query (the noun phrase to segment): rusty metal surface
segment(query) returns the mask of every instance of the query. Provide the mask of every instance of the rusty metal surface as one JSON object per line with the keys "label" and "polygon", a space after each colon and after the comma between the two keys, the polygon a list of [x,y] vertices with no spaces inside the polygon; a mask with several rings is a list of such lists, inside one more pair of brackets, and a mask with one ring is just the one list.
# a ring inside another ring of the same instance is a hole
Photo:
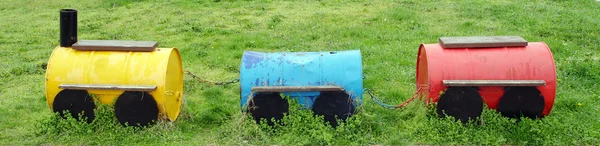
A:
{"label": "rusty metal surface", "polygon": [[255,86],[257,87],[252,87],[252,92],[296,92],[315,91],[343,91],[343,88],[340,86]]}
{"label": "rusty metal surface", "polygon": [[80,90],[115,90],[134,91],[152,91],[156,90],[157,86],[155,85],[149,85],[151,86],[145,85],[141,86],[135,85],[118,85],[98,84],[63,84],[59,85],[59,88],[65,89]]}
{"label": "rusty metal surface", "polygon": [[545,86],[546,82],[543,80],[444,80],[442,81],[444,86]]}
{"label": "rusty metal surface", "polygon": [[524,39],[518,36],[473,36],[471,37],[440,37],[439,42],[443,48],[475,48],[496,47],[520,47],[527,46],[528,42]]}

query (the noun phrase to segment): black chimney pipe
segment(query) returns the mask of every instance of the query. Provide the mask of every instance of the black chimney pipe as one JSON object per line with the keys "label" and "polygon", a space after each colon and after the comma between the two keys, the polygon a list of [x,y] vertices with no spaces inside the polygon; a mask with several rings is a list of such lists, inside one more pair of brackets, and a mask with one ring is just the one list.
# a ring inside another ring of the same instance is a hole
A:
{"label": "black chimney pipe", "polygon": [[73,9],[61,9],[60,12],[60,46],[63,47],[70,47],[75,43],[77,42],[77,10]]}

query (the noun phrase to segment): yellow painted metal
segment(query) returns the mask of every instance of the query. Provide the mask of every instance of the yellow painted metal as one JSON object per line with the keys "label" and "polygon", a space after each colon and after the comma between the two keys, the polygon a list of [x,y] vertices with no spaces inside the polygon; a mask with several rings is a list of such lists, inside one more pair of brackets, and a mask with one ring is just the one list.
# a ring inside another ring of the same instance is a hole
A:
{"label": "yellow painted metal", "polygon": [[[177,119],[182,101],[183,87],[183,73],[179,51],[175,48],[157,48],[152,52],[116,51],[83,51],[75,50],[69,47],[59,47],[55,48],[48,62],[46,74],[46,97],[48,105],[52,109],[53,102],[55,97],[62,89],[58,88],[60,84],[108,84],[112,85],[143,86],[153,85],[157,86],[156,90],[147,92],[153,96],[157,104],[160,117],[166,117],[173,122]],[[124,92],[123,90],[86,90],[91,94],[95,95],[95,99],[104,104],[112,105],[118,96]]]}

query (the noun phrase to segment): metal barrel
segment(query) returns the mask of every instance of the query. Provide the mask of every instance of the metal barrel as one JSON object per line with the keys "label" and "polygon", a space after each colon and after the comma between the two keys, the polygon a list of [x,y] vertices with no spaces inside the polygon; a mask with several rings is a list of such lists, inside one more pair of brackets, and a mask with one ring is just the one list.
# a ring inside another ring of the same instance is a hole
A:
{"label": "metal barrel", "polygon": [[[349,50],[347,51],[309,52],[278,52],[272,53],[249,51],[245,51],[242,58],[240,73],[240,85],[241,91],[240,96],[241,100],[240,105],[243,111],[255,112],[253,115],[261,114],[256,107],[264,109],[264,111],[277,111],[270,114],[278,114],[282,117],[281,113],[287,111],[286,101],[280,101],[279,94],[297,99],[299,103],[305,107],[314,111],[318,114],[333,115],[323,111],[340,111],[337,113],[343,113],[347,116],[354,112],[354,108],[362,104],[363,84],[362,63],[360,50]],[[327,104],[332,106],[325,106]]]}

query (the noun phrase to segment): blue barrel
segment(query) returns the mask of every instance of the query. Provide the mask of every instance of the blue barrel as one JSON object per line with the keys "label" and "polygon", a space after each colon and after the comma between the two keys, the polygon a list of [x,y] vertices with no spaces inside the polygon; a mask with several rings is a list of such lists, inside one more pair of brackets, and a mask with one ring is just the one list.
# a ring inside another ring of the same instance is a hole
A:
{"label": "blue barrel", "polygon": [[[325,116],[326,121],[328,119],[335,121],[330,115],[335,115],[344,119],[352,114],[355,108],[362,103],[363,85],[362,76],[362,63],[360,50],[350,50],[346,51],[320,52],[284,52],[270,53],[250,51],[245,51],[242,58],[242,62],[240,72],[240,87],[241,91],[240,95],[241,99],[240,106],[243,112],[250,111],[255,118],[271,118],[280,119],[287,110],[288,105],[287,101],[282,100],[280,94],[297,100],[303,106]],[[262,112],[253,112],[253,109],[262,109]]]}

